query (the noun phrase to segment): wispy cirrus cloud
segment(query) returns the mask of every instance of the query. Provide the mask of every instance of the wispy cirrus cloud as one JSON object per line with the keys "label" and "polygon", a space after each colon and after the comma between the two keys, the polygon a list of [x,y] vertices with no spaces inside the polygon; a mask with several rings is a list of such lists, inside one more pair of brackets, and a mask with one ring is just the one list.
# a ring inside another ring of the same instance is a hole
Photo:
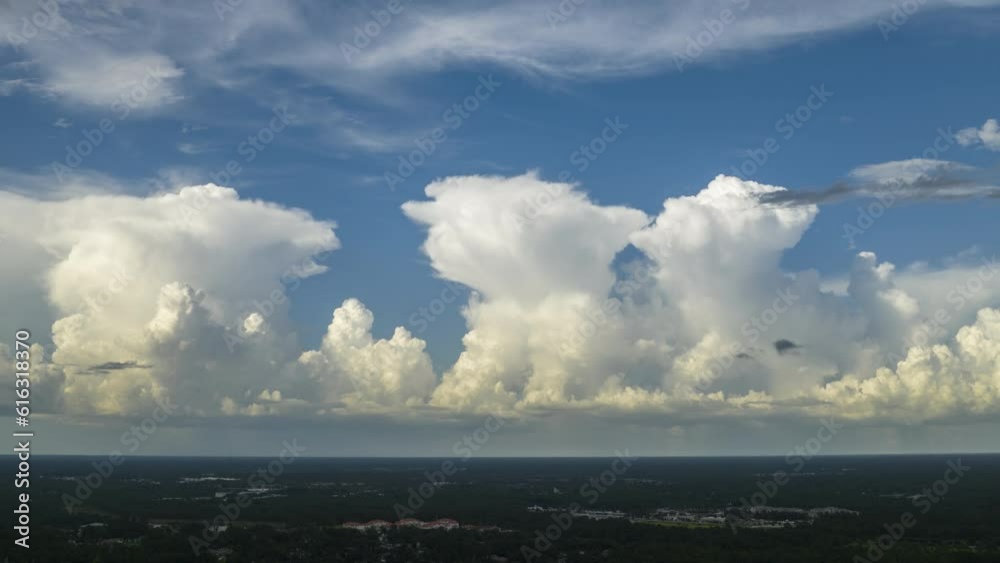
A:
{"label": "wispy cirrus cloud", "polygon": [[[26,90],[81,110],[105,109],[153,72],[161,82],[147,91],[137,114],[155,116],[168,107],[183,118],[211,119],[213,111],[184,111],[197,104],[197,94],[212,89],[256,100],[262,107],[273,107],[275,99],[299,97],[309,112],[308,127],[315,128],[314,144],[369,153],[393,153],[408,145],[426,124],[411,122],[417,112],[422,118],[437,108],[422,97],[421,78],[431,74],[489,66],[559,85],[676,70],[673,61],[725,10],[739,10],[739,17],[721,28],[694,63],[703,64],[835,34],[863,29],[891,11],[891,6],[860,0],[838,2],[781,0],[764,3],[741,0],[634,2],[624,11],[617,3],[591,0],[554,26],[547,15],[557,5],[524,0],[424,3],[408,2],[376,36],[359,38],[359,32],[386,3],[372,0],[356,5],[310,1],[295,3],[244,3],[218,14],[211,4],[192,0],[127,3],[103,0],[82,3],[60,3],[59,18],[67,23],[19,46],[13,57],[24,66],[18,76],[2,77],[0,95]],[[35,1],[19,0],[0,8],[0,31],[13,31],[17,21],[38,9]],[[920,14],[1000,4],[1000,0],[927,0]],[[303,88],[322,91],[313,97],[289,92],[290,76]],[[343,48],[363,40],[365,47],[350,60],[340,55]],[[398,109],[400,119],[372,115],[372,107]]]}
{"label": "wispy cirrus cloud", "polygon": [[[488,64],[539,77],[588,80],[672,70],[673,56],[684,52],[694,38],[725,10],[741,9],[739,18],[727,24],[698,58],[699,62],[786,45],[801,38],[823,36],[871,26],[893,7],[861,0],[839,2],[780,0],[764,3],[739,0],[636,2],[623,11],[617,3],[592,0],[554,27],[547,16],[554,6],[526,0],[508,0],[499,2],[408,3],[377,36],[358,39],[358,32],[385,3],[369,1],[357,6],[335,5],[315,1],[291,4],[243,4],[219,17],[209,4],[193,1],[136,3],[124,11],[117,2],[97,1],[83,6],[67,5],[60,13],[72,26],[56,40],[28,42],[23,48],[28,59],[37,63],[41,82],[47,89],[87,104],[107,97],[109,90],[128,81],[118,73],[153,62],[170,71],[172,80],[188,75],[193,80],[233,89],[262,84],[261,74],[271,69],[285,71],[348,92],[361,92],[384,101],[406,99],[397,82],[424,73]],[[999,4],[995,1],[926,0],[922,13],[951,7],[968,9]],[[36,7],[33,2],[20,1],[0,13],[12,20]],[[336,54],[359,40],[365,48],[350,61]],[[160,96],[161,101],[184,95],[178,80]]]}

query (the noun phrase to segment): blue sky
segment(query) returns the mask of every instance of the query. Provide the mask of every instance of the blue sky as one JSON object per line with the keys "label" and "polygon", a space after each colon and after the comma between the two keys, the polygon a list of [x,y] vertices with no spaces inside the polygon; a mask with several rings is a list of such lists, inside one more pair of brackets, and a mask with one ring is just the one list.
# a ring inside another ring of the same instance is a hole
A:
{"label": "blue sky", "polygon": [[[886,37],[878,24],[893,16],[894,4],[849,2],[837,9],[810,3],[751,4],[680,73],[672,57],[705,27],[698,22],[740,2],[702,3],[687,13],[642,3],[628,14],[603,2],[583,2],[564,22],[550,28],[545,5],[514,2],[486,5],[406,4],[349,63],[339,48],[386,5],[358,4],[236,7],[219,18],[207,4],[173,6],[60,3],[59,21],[15,49],[9,36],[42,8],[28,1],[10,8],[7,46],[0,52],[0,110],[6,130],[0,162],[0,190],[42,204],[111,197],[141,201],[208,183],[233,160],[243,169],[223,185],[236,189],[239,199],[304,210],[311,222],[334,222],[339,247],[320,263],[327,268],[287,293],[291,304],[274,323],[293,335],[300,350],[320,349],[334,310],[353,298],[374,315],[373,338],[389,340],[400,326],[425,342],[436,380],[442,379],[466,348],[461,339],[478,325],[467,297],[480,293],[489,307],[504,300],[441,265],[452,259],[423,246],[442,219],[420,221],[400,207],[411,201],[434,202],[423,190],[440,179],[491,176],[514,179],[534,170],[539,187],[568,170],[590,206],[631,208],[656,219],[666,201],[700,193],[719,174],[730,175],[773,137],[777,148],[748,180],[808,193],[857,177],[859,167],[918,159],[943,131],[954,133],[923,180],[944,169],[975,177],[973,194],[916,192],[900,199],[850,246],[843,231],[873,199],[864,191],[818,205],[792,243],[773,256],[786,276],[812,270],[830,295],[842,295],[865,250],[906,278],[898,287],[916,300],[935,279],[966,276],[962,268],[996,252],[995,150],[986,121],[999,115],[1000,83],[988,64],[1000,54],[996,33],[1000,12],[988,2],[928,2]],[[50,354],[58,347],[48,323],[72,314],[49,265],[29,275],[39,295],[23,314],[40,314],[35,332]],[[104,118],[115,127],[63,182],[52,170]],[[385,177],[437,129],[447,135],[410,177],[390,188]],[[462,296],[424,329],[412,316],[442,293],[449,278],[464,286]],[[295,232],[279,232],[255,250],[243,249],[239,237],[219,247],[235,254],[281,256],[282,245],[298,245]],[[152,67],[162,77],[125,118],[110,101],[131,90]],[[616,119],[628,126],[581,171],[578,151]],[[447,112],[488,80],[498,84],[453,130]],[[137,416],[143,409],[82,403],[52,416]],[[242,142],[272,124],[277,111],[290,120],[249,162]],[[818,88],[832,93],[789,135],[776,124],[805,104]],[[607,265],[621,280],[645,256],[625,240]],[[57,263],[91,247],[39,242]],[[866,360],[829,368],[865,380],[875,372]],[[664,341],[677,354],[702,339],[685,331],[684,344]],[[233,285],[259,273],[252,269],[229,272]],[[225,227],[238,232],[257,228],[251,219]],[[31,295],[8,278],[9,295]],[[247,310],[246,295],[233,298],[233,310]],[[289,264],[311,255],[300,249],[289,253]],[[973,416],[957,407],[942,418]],[[161,248],[166,260],[186,260]],[[158,373],[154,389],[171,378]],[[559,252],[589,252],[569,245]],[[989,307],[997,290],[979,304]],[[860,418],[879,419],[866,409]],[[974,322],[971,309],[961,321]]]}

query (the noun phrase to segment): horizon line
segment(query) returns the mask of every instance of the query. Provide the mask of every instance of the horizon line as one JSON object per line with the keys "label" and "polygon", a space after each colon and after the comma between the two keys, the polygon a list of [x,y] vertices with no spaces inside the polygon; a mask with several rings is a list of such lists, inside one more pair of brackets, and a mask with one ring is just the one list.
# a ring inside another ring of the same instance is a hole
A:
{"label": "horizon line", "polygon": [[[989,452],[938,452],[850,453],[820,454],[814,455],[809,458],[878,457],[937,456],[949,456],[960,455],[979,456],[1000,455],[1000,450]],[[699,459],[704,458],[717,459],[740,458],[784,458],[789,454],[705,454],[701,455],[680,454],[676,455],[664,455],[634,456],[639,459]],[[393,456],[381,455],[359,456],[314,456],[300,455],[299,459],[332,460],[368,460],[372,459],[395,460],[423,460],[452,459],[459,456]],[[121,454],[126,458],[194,458],[217,459],[258,459],[275,457],[270,455],[218,455],[196,454]],[[570,455],[540,456],[531,455],[517,456],[489,456],[483,455],[463,460],[463,464],[475,459],[513,460],[528,459],[612,459],[617,456]],[[111,452],[103,452],[94,454],[35,454],[34,457],[74,457],[87,458],[108,456]],[[0,454],[4,458],[18,459],[15,454]]]}

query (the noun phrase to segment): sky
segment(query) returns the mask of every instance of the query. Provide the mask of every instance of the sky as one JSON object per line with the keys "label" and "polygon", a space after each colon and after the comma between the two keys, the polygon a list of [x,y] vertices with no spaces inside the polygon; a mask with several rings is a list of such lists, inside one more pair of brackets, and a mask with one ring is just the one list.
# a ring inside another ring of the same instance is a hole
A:
{"label": "sky", "polygon": [[289,438],[321,456],[448,456],[471,435],[481,456],[569,455],[784,455],[833,422],[843,427],[821,453],[996,452],[1000,410],[1000,275],[997,228],[1000,77],[990,70],[999,53],[1000,2],[991,0],[860,1],[731,0],[617,3],[594,0],[470,2],[48,1],[15,1],[0,7],[0,242],[0,374],[13,381],[17,330],[30,331],[32,421],[39,453],[101,455],[140,441],[130,455],[271,455]]}

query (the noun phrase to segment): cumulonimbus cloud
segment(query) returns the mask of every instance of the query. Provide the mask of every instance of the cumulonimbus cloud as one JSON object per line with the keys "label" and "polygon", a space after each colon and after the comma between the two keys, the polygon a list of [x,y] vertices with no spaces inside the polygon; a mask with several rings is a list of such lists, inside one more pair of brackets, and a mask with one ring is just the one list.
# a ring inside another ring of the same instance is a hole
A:
{"label": "cumulonimbus cloud", "polygon": [[[798,243],[821,209],[813,204],[779,206],[762,200],[784,197],[784,188],[719,175],[695,195],[669,198],[655,219],[627,206],[601,205],[574,185],[522,175],[449,177],[428,185],[425,200],[405,203],[403,213],[427,230],[423,250],[437,276],[472,288],[463,312],[468,328],[458,361],[436,375],[424,342],[401,327],[382,339],[372,336],[374,313],[358,300],[348,299],[337,308],[317,350],[302,350],[288,315],[288,282],[325,272],[324,255],[340,246],[332,224],[302,211],[242,198],[233,190],[208,184],[143,197],[103,194],[49,201],[0,192],[0,214],[16,240],[0,249],[20,269],[4,279],[11,321],[40,310],[54,346],[47,352],[37,346],[38,384],[47,391],[44,411],[74,414],[126,415],[147,412],[158,400],[179,403],[186,415],[319,415],[379,412],[414,414],[499,411],[520,415],[565,410],[678,417],[691,420],[839,413],[852,418],[907,422],[998,414],[1000,264],[971,252],[943,269],[898,269],[870,252],[860,252],[842,290],[832,291],[815,271],[785,271],[781,257]],[[639,252],[622,261],[629,245]]]}

